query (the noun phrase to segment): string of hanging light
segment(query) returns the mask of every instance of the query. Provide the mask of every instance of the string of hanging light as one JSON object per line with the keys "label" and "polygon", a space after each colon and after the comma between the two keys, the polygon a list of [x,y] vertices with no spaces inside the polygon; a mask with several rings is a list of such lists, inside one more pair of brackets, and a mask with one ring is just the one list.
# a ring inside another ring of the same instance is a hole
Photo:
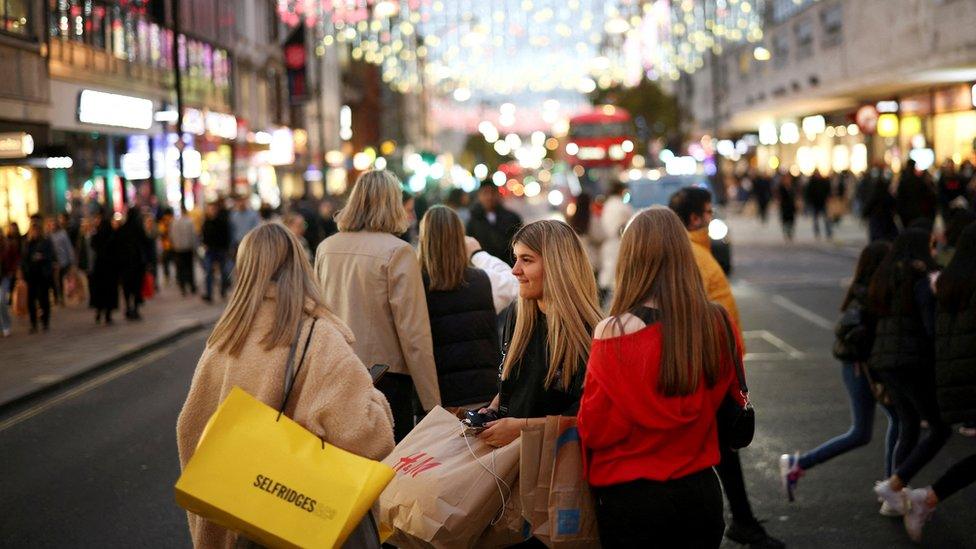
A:
{"label": "string of hanging light", "polygon": [[465,102],[473,92],[499,94],[552,91],[557,89],[587,92],[616,85],[634,85],[644,77],[677,79],[682,72],[692,72],[702,67],[708,52],[721,53],[727,44],[762,40],[763,0],[278,0],[278,11],[284,23],[294,26],[303,23],[314,30],[317,54],[322,55],[327,48],[345,44],[352,58],[380,66],[383,79],[398,91],[409,92],[425,87]]}

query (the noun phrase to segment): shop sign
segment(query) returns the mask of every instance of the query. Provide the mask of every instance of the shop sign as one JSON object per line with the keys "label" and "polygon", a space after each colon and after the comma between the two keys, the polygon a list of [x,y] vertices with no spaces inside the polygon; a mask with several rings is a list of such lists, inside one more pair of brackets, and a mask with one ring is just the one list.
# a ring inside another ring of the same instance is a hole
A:
{"label": "shop sign", "polygon": [[206,131],[206,125],[203,112],[198,109],[192,108],[184,108],[183,123],[183,132],[195,135],[204,135]]}
{"label": "shop sign", "polygon": [[894,137],[898,136],[899,130],[899,119],[897,115],[892,113],[886,113],[879,116],[877,123],[877,132],[880,137]]}
{"label": "shop sign", "polygon": [[900,102],[902,115],[915,115],[924,116],[932,113],[932,95],[927,93],[903,97]]}
{"label": "shop sign", "polygon": [[964,84],[962,85],[936,90],[933,97],[934,109],[936,113],[944,113],[968,110],[973,108],[972,88],[968,85]]}
{"label": "shop sign", "polygon": [[23,132],[17,133],[0,133],[0,158],[6,159],[26,157],[34,152],[34,140],[30,134]]}
{"label": "shop sign", "polygon": [[232,115],[218,112],[209,111],[205,113],[205,124],[207,132],[214,136],[228,140],[232,140],[236,139],[238,130],[238,123],[236,117]]}
{"label": "shop sign", "polygon": [[268,161],[272,166],[280,166],[293,164],[295,159],[295,151],[292,131],[287,128],[280,128],[271,132],[271,139],[269,144]]}
{"label": "shop sign", "polygon": [[79,98],[78,119],[80,123],[144,130],[150,129],[154,122],[155,111],[153,101],[141,98],[86,89],[82,91]]}
{"label": "shop sign", "polygon": [[868,134],[874,134],[877,128],[879,114],[875,106],[871,105],[865,105],[858,109],[855,115],[855,121],[863,133]]}

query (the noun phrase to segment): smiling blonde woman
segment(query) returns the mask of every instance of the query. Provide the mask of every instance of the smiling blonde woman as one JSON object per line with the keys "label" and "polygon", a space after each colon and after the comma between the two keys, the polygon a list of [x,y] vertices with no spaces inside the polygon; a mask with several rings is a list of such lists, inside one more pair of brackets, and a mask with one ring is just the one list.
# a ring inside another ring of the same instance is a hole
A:
{"label": "smiling blonde woman", "polygon": [[542,422],[541,418],[551,415],[575,415],[581,397],[592,332],[602,316],[598,305],[596,283],[587,255],[579,238],[570,226],[560,221],[544,220],[525,225],[514,237],[515,265],[512,272],[520,281],[520,296],[508,311],[503,350],[507,349],[503,364],[499,392],[489,407],[503,416],[482,433],[481,437],[490,445],[503,447],[518,437],[523,426]]}

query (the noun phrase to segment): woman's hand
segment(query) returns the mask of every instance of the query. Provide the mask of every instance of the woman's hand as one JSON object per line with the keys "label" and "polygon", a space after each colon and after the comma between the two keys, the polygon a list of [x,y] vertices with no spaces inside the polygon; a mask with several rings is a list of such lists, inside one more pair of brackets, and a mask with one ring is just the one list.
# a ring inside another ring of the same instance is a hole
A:
{"label": "woman's hand", "polygon": [[479,436],[480,439],[490,446],[498,448],[506,446],[518,438],[526,420],[514,418],[503,418],[496,421],[487,423],[487,428]]}

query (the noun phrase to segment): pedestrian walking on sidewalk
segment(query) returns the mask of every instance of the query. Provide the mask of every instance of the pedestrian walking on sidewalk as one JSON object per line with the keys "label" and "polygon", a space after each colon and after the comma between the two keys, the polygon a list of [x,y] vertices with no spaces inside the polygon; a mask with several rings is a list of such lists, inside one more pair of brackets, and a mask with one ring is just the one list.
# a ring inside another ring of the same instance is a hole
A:
{"label": "pedestrian walking on sidewalk", "polygon": [[[857,448],[865,446],[871,441],[877,400],[872,388],[872,377],[867,365],[873,345],[876,321],[868,307],[867,293],[870,281],[891,249],[891,244],[884,240],[871,243],[862,250],[855,271],[853,280],[841,306],[842,316],[835,331],[837,338],[834,347],[834,356],[842,361],[841,372],[851,411],[852,423],[848,431],[825,442],[814,449],[803,453],[783,454],[779,460],[781,480],[788,499],[793,501],[798,480],[811,468]],[[894,471],[894,455],[899,429],[898,414],[890,403],[880,402],[888,418],[888,427],[885,441],[884,476],[889,477]]]}
{"label": "pedestrian walking on sidewalk", "polygon": [[810,178],[804,191],[804,197],[806,205],[810,212],[812,217],[814,235],[818,241],[821,237],[821,219],[824,228],[824,232],[828,240],[832,238],[833,233],[832,226],[832,220],[828,214],[827,209],[828,201],[831,195],[831,185],[830,180],[817,170]]}
{"label": "pedestrian walking on sidewalk", "polygon": [[779,212],[782,229],[785,240],[791,244],[794,238],[795,230],[796,205],[797,197],[794,177],[788,172],[784,172],[779,175],[779,180],[776,190],[779,206]]}
{"label": "pedestrian walking on sidewalk", "polygon": [[[188,464],[211,416],[233,387],[238,387],[271,407],[281,404],[285,389],[284,370],[293,341],[308,342],[302,363],[298,364],[285,415],[327,443],[369,459],[380,460],[393,451],[392,416],[384,396],[374,388],[368,371],[349,346],[354,337],[344,323],[327,308],[309,263],[298,241],[281,224],[269,223],[249,232],[239,246],[236,271],[238,286],[210,336],[196,368],[188,395],[175,425],[181,469]],[[254,545],[231,531],[191,513],[187,516],[194,547],[229,548]],[[379,549],[381,543],[370,516],[366,518],[344,547]]]}
{"label": "pedestrian walking on sidewalk", "polygon": [[232,262],[230,257],[231,237],[231,229],[228,215],[219,200],[206,204],[206,217],[203,223],[202,232],[202,238],[205,249],[203,264],[205,275],[205,292],[202,299],[207,302],[213,302],[214,271],[215,266],[220,272],[220,289],[221,299],[225,298],[230,286],[230,271],[232,267]]}
{"label": "pedestrian walking on sidewalk", "polygon": [[[949,438],[951,430],[942,418],[936,393],[935,364],[935,344],[936,301],[931,282],[937,272],[931,236],[923,230],[911,228],[902,233],[895,241],[892,249],[876,273],[869,287],[869,304],[878,321],[870,362],[871,372],[876,372],[890,394],[899,418],[900,431],[895,456],[895,471],[887,479],[877,483],[874,492],[891,513],[901,515],[907,510],[904,488],[925,465],[933,459]],[[929,423],[928,434],[920,440],[920,423],[923,419]]]}
{"label": "pedestrian walking on sidewalk", "polygon": [[738,386],[733,355],[742,347],[725,335],[736,333],[722,308],[709,303],[684,227],[678,217],[667,208],[655,207],[638,213],[623,234],[616,272],[615,292],[609,316],[596,327],[578,419],[581,442],[588,455],[586,476],[594,491],[601,544],[608,548],[653,547],[718,548],[724,531],[722,492],[714,467],[721,461],[715,413],[727,394],[745,403]]}
{"label": "pedestrian walking on sidewalk", "polygon": [[125,315],[127,320],[141,320],[139,308],[143,301],[142,291],[145,277],[148,271],[151,257],[150,247],[154,247],[155,243],[148,237],[145,231],[143,215],[137,207],[131,207],[118,235],[120,258],[120,268],[121,282],[125,304]]}
{"label": "pedestrian walking on sidewalk", "polygon": [[866,173],[864,182],[866,199],[862,215],[868,222],[869,241],[884,240],[893,241],[897,236],[899,231],[895,221],[896,211],[896,200],[892,195],[890,191],[891,182],[887,179],[882,169],[876,166]]}
{"label": "pedestrian walking on sidewalk", "polygon": [[497,390],[497,370],[500,358],[492,280],[487,272],[471,266],[465,240],[464,227],[458,215],[448,207],[439,205],[428,210],[420,223],[418,257],[423,277],[428,314],[430,319],[433,350],[442,405],[448,407],[483,405],[493,398]]}
{"label": "pedestrian walking on sidewalk", "polygon": [[50,239],[44,234],[42,217],[36,214],[30,217],[30,224],[25,244],[21,263],[23,276],[28,288],[28,309],[31,326],[30,332],[35,334],[38,330],[38,309],[40,309],[40,322],[45,331],[49,329],[51,309],[50,296],[56,259],[54,247]]}
{"label": "pedestrian walking on sidewalk", "polygon": [[172,267],[176,261],[172,243],[171,233],[174,217],[172,208],[166,208],[158,221],[156,230],[158,235],[160,255],[159,262],[163,277],[167,285],[170,283],[173,270]]}
{"label": "pedestrian walking on sidewalk", "polygon": [[397,236],[407,231],[408,218],[403,206],[401,184],[395,175],[385,170],[363,172],[354,185],[346,206],[336,215],[340,232],[324,240],[316,251],[315,270],[322,287],[326,305],[348,324],[356,338],[353,348],[360,360],[367,365],[382,364],[389,366],[389,372],[376,384],[390,402],[394,418],[395,436],[398,441],[407,435],[415,424],[415,416],[423,410],[428,411],[441,403],[422,274],[414,249]]}
{"label": "pedestrian walking on sidewalk", "polygon": [[499,418],[478,436],[489,445],[501,448],[519,437],[523,426],[543,425],[546,416],[574,416],[578,413],[593,332],[602,315],[599,306],[595,279],[581,241],[569,225],[561,221],[543,220],[526,225],[516,233],[513,241],[516,263],[512,272],[520,282],[519,299],[505,312],[502,347],[504,356],[497,396],[483,412],[494,412]]}
{"label": "pedestrian walking on sidewalk", "polygon": [[0,336],[5,337],[10,336],[12,328],[11,305],[11,298],[14,285],[19,273],[22,249],[22,238],[15,223],[7,227],[5,232],[0,232]]}
{"label": "pedestrian walking on sidewalk", "polygon": [[199,238],[194,224],[188,212],[184,209],[179,217],[173,220],[170,226],[169,236],[176,265],[176,277],[182,295],[185,296],[189,292],[194,295],[198,292],[195,277],[194,261]]}
{"label": "pedestrian walking on sidewalk", "polygon": [[[740,325],[738,308],[726,275],[710,251],[710,240],[707,234],[708,227],[713,217],[712,198],[708,190],[697,187],[686,187],[673,194],[668,204],[685,226],[692,245],[692,251],[708,300],[719,304],[726,310],[738,331]],[[721,459],[717,469],[732,515],[732,522],[725,535],[734,541],[756,548],[777,548],[785,546],[782,542],[768,534],[753,513],[747,493],[739,453],[724,445],[720,445]],[[737,331],[737,338],[742,336]]]}
{"label": "pedestrian walking on sidewalk", "polygon": [[235,257],[238,246],[248,232],[258,226],[261,222],[261,218],[257,211],[252,209],[249,201],[249,197],[245,195],[238,195],[235,200],[235,206],[229,215],[229,220],[231,235],[231,242],[230,246],[231,258]]}
{"label": "pedestrian walking on sidewalk", "polygon": [[96,310],[96,323],[104,319],[106,325],[112,324],[112,312],[118,309],[119,302],[120,264],[121,248],[116,228],[106,215],[100,212],[95,214],[94,221],[97,225],[96,231],[92,238],[91,244],[94,252],[94,260],[89,284],[90,290],[90,306]]}
{"label": "pedestrian walking on sidewalk", "polygon": [[45,231],[54,248],[55,256],[54,270],[52,278],[54,293],[57,305],[65,306],[65,279],[76,264],[76,257],[73,244],[64,226],[58,217],[50,217],[45,220]]}

